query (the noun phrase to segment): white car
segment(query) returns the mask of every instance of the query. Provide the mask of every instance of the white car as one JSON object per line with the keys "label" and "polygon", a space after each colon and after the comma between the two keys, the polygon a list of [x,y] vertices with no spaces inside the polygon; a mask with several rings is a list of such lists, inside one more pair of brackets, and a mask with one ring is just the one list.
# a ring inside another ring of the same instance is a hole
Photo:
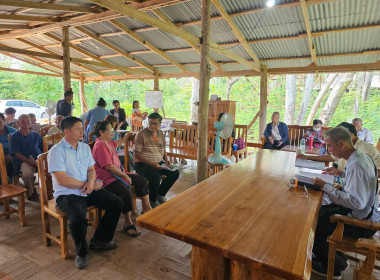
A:
{"label": "white car", "polygon": [[4,113],[6,108],[11,107],[13,107],[16,111],[15,118],[18,119],[18,117],[22,114],[26,114],[33,113],[35,114],[37,119],[43,118],[47,118],[47,114],[45,111],[46,108],[37,104],[36,103],[24,100],[0,100],[0,113]]}

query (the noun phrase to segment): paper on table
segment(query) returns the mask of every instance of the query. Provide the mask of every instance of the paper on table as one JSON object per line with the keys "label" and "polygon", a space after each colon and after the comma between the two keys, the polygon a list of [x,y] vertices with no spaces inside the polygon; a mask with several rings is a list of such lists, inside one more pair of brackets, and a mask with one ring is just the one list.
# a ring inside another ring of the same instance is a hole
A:
{"label": "paper on table", "polygon": [[179,170],[178,169],[176,166],[172,165],[169,167],[166,163],[162,163],[164,164],[161,164],[161,167],[168,170],[173,171]]}
{"label": "paper on table", "polygon": [[309,170],[299,169],[297,173],[295,175],[296,178],[298,178],[299,182],[303,182],[309,184],[313,184],[312,181],[312,179],[317,177],[323,180],[327,183],[329,184],[333,184],[334,182],[334,176],[326,174],[322,174],[318,171],[314,170]]}
{"label": "paper on table", "polygon": [[297,167],[304,168],[308,168],[312,169],[321,170],[325,169],[325,163],[323,162],[314,161],[310,160],[301,159],[297,159],[295,163],[296,168]]}

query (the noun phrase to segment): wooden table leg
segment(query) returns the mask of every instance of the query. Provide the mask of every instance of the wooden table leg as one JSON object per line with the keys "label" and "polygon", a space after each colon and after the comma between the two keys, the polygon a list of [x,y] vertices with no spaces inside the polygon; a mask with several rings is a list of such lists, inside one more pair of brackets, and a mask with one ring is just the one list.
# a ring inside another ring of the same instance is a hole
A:
{"label": "wooden table leg", "polygon": [[9,199],[5,199],[3,202],[4,206],[4,214],[6,215],[4,215],[6,219],[9,219],[10,217],[10,212]]}
{"label": "wooden table leg", "polygon": [[192,280],[223,280],[228,279],[229,267],[228,269],[229,260],[220,255],[214,253],[204,249],[194,246],[192,246]]}
{"label": "wooden table leg", "polygon": [[26,225],[25,214],[25,199],[24,194],[21,194],[18,198],[18,210],[20,222],[20,226],[24,226]]}

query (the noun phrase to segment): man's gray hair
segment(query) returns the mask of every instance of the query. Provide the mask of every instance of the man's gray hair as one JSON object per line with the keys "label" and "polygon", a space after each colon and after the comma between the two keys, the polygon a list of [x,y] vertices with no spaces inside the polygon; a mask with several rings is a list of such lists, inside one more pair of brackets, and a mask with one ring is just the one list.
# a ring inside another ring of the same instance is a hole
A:
{"label": "man's gray hair", "polygon": [[352,121],[352,123],[357,122],[363,123],[361,118],[354,118]]}
{"label": "man's gray hair", "polygon": [[272,115],[279,115],[280,117],[280,113],[278,112],[273,112]]}
{"label": "man's gray hair", "polygon": [[325,136],[329,138],[333,143],[344,142],[349,144],[352,145],[352,140],[350,132],[344,127],[340,126],[337,127],[333,128],[332,128],[325,132]]}

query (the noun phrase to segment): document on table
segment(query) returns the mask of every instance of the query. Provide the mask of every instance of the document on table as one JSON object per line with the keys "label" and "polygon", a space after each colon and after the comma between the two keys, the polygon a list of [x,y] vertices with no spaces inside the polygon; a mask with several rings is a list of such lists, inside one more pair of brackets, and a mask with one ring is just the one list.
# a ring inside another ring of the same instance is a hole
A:
{"label": "document on table", "polygon": [[176,166],[172,165],[169,167],[166,163],[162,163],[164,164],[161,164],[161,167],[168,170],[173,171],[179,170],[178,169]]}
{"label": "document on table", "polygon": [[295,176],[298,180],[300,182],[301,182],[309,184],[313,184],[312,179],[317,177],[325,181],[325,182],[329,184],[333,184],[334,182],[334,176],[326,174],[321,174],[321,172],[316,170],[299,169],[296,173]]}
{"label": "document on table", "polygon": [[314,161],[310,160],[301,159],[297,159],[295,163],[295,165],[296,167],[305,168],[320,170],[326,169],[325,168],[325,163],[323,162]]}

